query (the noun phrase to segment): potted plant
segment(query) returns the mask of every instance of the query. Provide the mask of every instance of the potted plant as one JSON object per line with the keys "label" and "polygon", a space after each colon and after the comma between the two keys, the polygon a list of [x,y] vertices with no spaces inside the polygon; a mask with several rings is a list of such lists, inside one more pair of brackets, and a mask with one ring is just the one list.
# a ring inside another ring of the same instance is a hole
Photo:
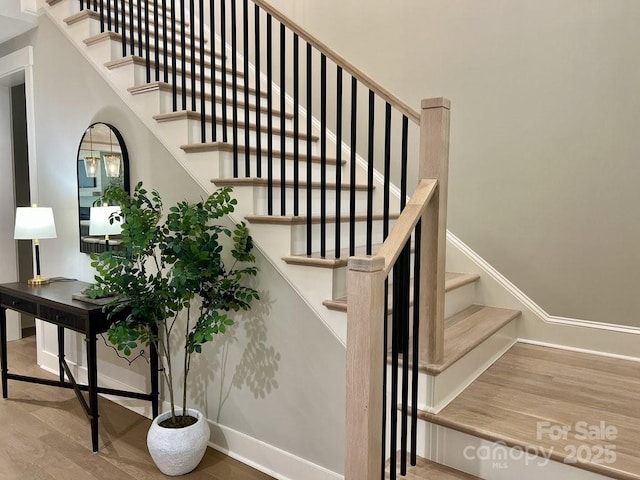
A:
{"label": "potted plant", "polygon": [[[114,219],[123,220],[121,250],[92,255],[92,266],[96,269],[95,282],[85,293],[91,297],[114,296],[106,307],[111,314],[127,311],[125,318],[114,322],[106,334],[110,342],[127,356],[140,345],[154,344],[163,362],[162,372],[169,397],[170,411],[158,415],[149,431],[148,444],[153,459],[163,473],[171,475],[184,474],[196,467],[204,454],[209,437],[209,429],[205,417],[195,410],[187,408],[187,388],[192,356],[202,352],[202,346],[235,323],[229,312],[249,309],[252,301],[259,298],[257,291],[244,283],[248,277],[256,276],[257,270],[252,252],[252,241],[245,223],[237,224],[233,230],[213,222],[233,211],[236,200],[231,198],[231,188],[220,188],[203,201],[195,203],[182,201],[171,207],[164,219],[162,200],[157,191],[147,192],[139,182],[131,196],[118,186],[108,187],[102,200],[121,207],[120,214],[114,214]],[[181,369],[181,410],[176,407],[176,372]],[[180,447],[174,456],[168,452],[170,437],[176,437]],[[194,430],[196,434],[199,451],[194,454],[195,445],[183,445]],[[181,348],[180,365],[175,365],[179,355],[174,355],[174,348]],[[159,439],[152,439],[152,435],[160,435]]]}

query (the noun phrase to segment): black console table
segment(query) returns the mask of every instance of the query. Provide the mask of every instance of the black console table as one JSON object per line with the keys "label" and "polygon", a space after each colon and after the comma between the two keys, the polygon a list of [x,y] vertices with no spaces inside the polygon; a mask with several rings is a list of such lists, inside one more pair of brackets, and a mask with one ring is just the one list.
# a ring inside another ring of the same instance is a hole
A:
{"label": "black console table", "polygon": [[[109,327],[111,322],[100,306],[72,299],[72,295],[80,293],[89,284],[74,280],[53,282],[42,286],[28,286],[24,283],[16,283],[0,284],[0,333],[2,384],[3,399],[8,397],[8,380],[13,380],[54,386],[73,389],[90,421],[93,453],[98,451],[98,394],[101,393],[151,401],[154,419],[158,414],[158,357],[152,344],[150,354],[151,392],[147,394],[99,387],[97,375],[97,334],[105,332]],[[60,370],[59,380],[52,380],[9,373],[7,359],[6,309],[29,314],[58,327],[58,354]],[[83,334],[86,342],[88,381],[87,385],[77,383],[73,376],[65,359],[64,348],[64,328]],[[88,404],[83,394],[82,390],[88,392]]]}

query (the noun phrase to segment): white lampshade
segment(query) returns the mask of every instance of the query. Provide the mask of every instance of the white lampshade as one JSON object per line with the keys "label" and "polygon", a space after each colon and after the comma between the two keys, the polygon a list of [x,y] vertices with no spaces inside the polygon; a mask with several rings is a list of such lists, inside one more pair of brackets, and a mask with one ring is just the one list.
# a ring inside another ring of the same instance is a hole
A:
{"label": "white lampshade", "polygon": [[120,206],[104,206],[100,207],[91,207],[90,212],[89,235],[116,235],[121,233],[123,217],[118,220],[114,219],[110,222],[112,214],[120,213]]}
{"label": "white lampshade", "polygon": [[14,239],[45,239],[57,237],[52,208],[46,207],[18,207],[16,210],[16,215],[14,235]]}

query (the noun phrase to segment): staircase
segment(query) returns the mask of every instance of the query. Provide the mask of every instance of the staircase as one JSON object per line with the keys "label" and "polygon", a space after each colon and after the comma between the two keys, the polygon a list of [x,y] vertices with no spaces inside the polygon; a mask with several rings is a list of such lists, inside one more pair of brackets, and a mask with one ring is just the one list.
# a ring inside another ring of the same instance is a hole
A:
{"label": "staircase", "polygon": [[[249,222],[255,242],[343,344],[370,328],[373,301],[380,301],[380,328],[380,362],[361,367],[372,371],[371,385],[382,379],[383,356],[388,356],[389,373],[384,373],[388,401],[381,408],[390,425],[386,449],[388,479],[405,470],[407,419],[414,410],[413,431],[419,435],[411,450],[418,455],[415,466],[408,469],[409,478],[476,478],[431,462],[426,419],[431,419],[516,342],[519,311],[475,304],[476,287],[481,278],[474,274],[444,272],[444,236],[446,229],[446,160],[448,148],[448,121],[428,124],[430,116],[448,119],[448,101],[439,99],[424,101],[421,113],[413,110],[261,0],[215,0],[207,12],[202,1],[186,9],[180,0],[157,0],[146,2],[104,0],[105,12],[99,13],[100,2],[92,0],[47,0],[49,15],[205,191],[231,185],[239,202],[233,220]],[[438,168],[421,167],[420,182],[410,196],[407,167],[426,128],[435,125],[447,132]],[[371,302],[361,300],[361,278],[351,280],[352,271],[361,272],[348,258],[365,259],[372,274],[383,281],[389,273],[389,283],[371,283]],[[380,470],[379,453],[357,452],[355,457],[365,457]],[[402,330],[405,334],[401,341],[418,347],[404,348],[393,337]],[[421,268],[420,255],[432,268],[433,279]],[[374,478],[368,475],[347,472],[347,479]],[[260,53],[257,39],[266,38],[267,52]],[[389,238],[403,237],[393,254]],[[349,354],[361,363],[369,350]],[[421,240],[423,235],[434,241],[429,251]],[[425,304],[419,294],[423,289],[432,301]],[[347,448],[369,449],[347,440]],[[414,387],[407,385],[417,363]],[[356,384],[369,375],[357,370]],[[376,260],[391,254],[391,264]],[[360,418],[360,414],[348,409],[349,418]],[[368,391],[363,405],[373,402]],[[371,419],[371,424],[380,425],[380,417]],[[401,188],[391,185],[392,176]],[[396,415],[396,398],[401,405]]]}

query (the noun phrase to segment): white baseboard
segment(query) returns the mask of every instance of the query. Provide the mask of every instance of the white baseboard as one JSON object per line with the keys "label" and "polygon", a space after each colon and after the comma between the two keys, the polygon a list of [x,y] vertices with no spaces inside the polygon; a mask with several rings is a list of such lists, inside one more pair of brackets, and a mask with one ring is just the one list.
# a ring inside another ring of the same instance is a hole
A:
{"label": "white baseboard", "polygon": [[[344,476],[238,431],[208,420],[211,432],[211,438],[209,446],[235,459],[279,480],[342,480]],[[151,419],[151,408],[148,401],[139,400],[107,395],[100,395],[126,408]],[[58,375],[58,358],[56,353],[41,351],[39,356],[40,367],[49,372]],[[100,386],[111,388],[137,391],[144,393],[108,376],[99,375]],[[78,382],[87,383],[87,368],[68,361],[72,373]],[[169,403],[163,402],[160,410],[165,411],[169,409]]]}
{"label": "white baseboard", "polygon": [[343,479],[343,476],[271,445],[225,426],[217,424],[209,420],[210,427],[212,434],[212,440],[209,445],[223,453],[262,472],[281,480],[336,480]]}

